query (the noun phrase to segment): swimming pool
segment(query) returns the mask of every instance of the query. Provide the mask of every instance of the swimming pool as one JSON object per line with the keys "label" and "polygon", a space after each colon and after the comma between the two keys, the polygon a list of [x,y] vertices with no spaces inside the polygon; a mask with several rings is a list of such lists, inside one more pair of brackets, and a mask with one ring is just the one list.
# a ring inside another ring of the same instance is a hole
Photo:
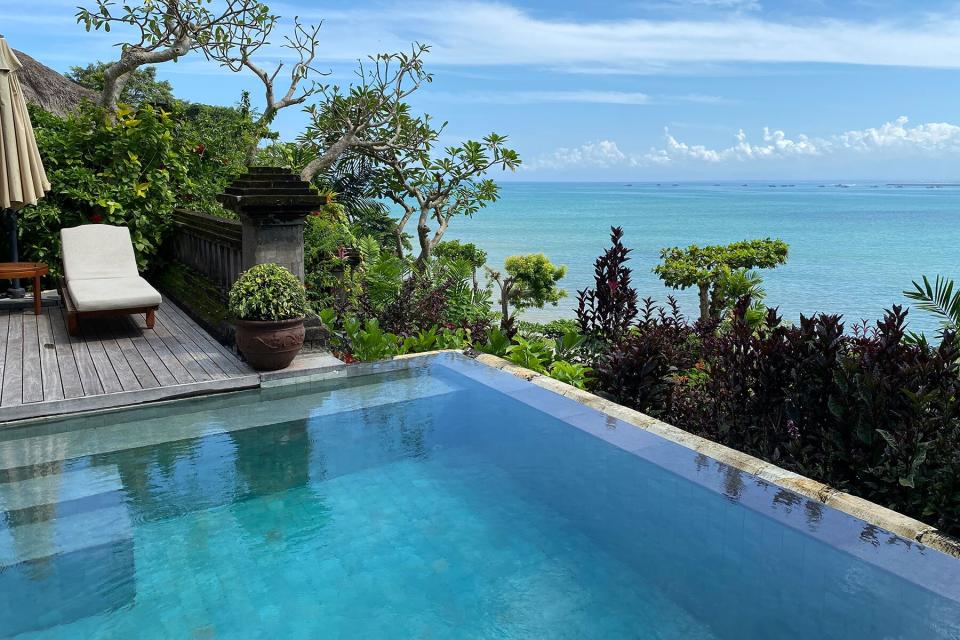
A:
{"label": "swimming pool", "polygon": [[874,527],[463,356],[447,354],[409,360],[391,370],[63,420],[0,433],[0,635],[45,638],[763,638],[960,638],[960,561]]}

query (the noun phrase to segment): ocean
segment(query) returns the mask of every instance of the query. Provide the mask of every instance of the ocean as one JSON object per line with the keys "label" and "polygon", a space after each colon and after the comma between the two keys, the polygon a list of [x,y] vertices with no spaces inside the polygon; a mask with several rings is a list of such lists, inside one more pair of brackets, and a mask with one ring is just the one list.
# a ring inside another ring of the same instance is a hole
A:
{"label": "ocean", "polygon": [[[469,218],[456,218],[445,238],[473,242],[488,252],[488,264],[498,268],[507,256],[542,251],[556,264],[566,265],[568,272],[561,284],[569,295],[555,307],[525,311],[523,319],[535,320],[575,317],[576,291],[593,284],[593,262],[608,244],[611,225],[623,226],[626,245],[632,248],[633,282],[641,298],[650,297],[662,303],[671,294],[677,297],[685,314],[694,319],[697,312],[695,291],[671,291],[652,272],[662,247],[696,244],[721,244],[749,238],[778,237],[790,244],[788,263],[763,273],[767,305],[778,307],[785,320],[796,323],[801,315],[822,312],[843,314],[848,326],[863,319],[873,322],[894,304],[909,304],[901,292],[922,275],[942,274],[960,280],[960,185],[902,185],[886,183],[841,184],[829,182],[805,183],[537,183],[503,182],[500,200]],[[910,329],[933,333],[940,323],[925,313],[910,312]]]}

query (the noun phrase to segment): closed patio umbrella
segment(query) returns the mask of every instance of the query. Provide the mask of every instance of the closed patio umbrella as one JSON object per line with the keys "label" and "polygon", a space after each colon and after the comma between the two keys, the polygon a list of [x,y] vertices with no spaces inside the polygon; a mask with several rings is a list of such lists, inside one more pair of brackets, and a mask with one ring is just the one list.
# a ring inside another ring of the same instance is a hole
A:
{"label": "closed patio umbrella", "polygon": [[[4,210],[10,221],[10,239],[11,261],[18,261],[16,222],[16,212],[26,206],[35,204],[50,188],[40,157],[23,94],[18,77],[22,65],[15,55],[4,37],[0,34],[0,209]],[[24,292],[15,283],[10,292],[13,296],[22,297]]]}

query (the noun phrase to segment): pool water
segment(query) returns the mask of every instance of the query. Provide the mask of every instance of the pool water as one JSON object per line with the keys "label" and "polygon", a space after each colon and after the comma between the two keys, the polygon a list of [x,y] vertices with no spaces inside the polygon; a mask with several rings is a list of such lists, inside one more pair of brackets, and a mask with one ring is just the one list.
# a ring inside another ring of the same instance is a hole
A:
{"label": "pool water", "polygon": [[412,359],[390,371],[59,421],[0,434],[0,635],[30,638],[757,638],[960,638],[960,561],[889,534],[510,376],[456,355]]}

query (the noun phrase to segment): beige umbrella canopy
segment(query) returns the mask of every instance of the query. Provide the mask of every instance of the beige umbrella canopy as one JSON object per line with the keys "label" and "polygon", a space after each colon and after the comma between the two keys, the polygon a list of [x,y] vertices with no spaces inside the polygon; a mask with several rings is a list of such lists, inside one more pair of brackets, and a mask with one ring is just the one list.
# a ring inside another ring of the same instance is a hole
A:
{"label": "beige umbrella canopy", "polygon": [[0,35],[0,208],[18,210],[28,205],[35,204],[50,188],[40,157],[18,76],[22,66],[4,38]]}
{"label": "beige umbrella canopy", "polygon": [[[8,211],[9,223],[10,261],[19,261],[15,212],[26,206],[35,204],[50,188],[40,157],[18,75],[23,67],[4,38],[0,34],[0,210]],[[25,297],[18,280],[13,280],[7,292],[10,297],[17,298]]]}

